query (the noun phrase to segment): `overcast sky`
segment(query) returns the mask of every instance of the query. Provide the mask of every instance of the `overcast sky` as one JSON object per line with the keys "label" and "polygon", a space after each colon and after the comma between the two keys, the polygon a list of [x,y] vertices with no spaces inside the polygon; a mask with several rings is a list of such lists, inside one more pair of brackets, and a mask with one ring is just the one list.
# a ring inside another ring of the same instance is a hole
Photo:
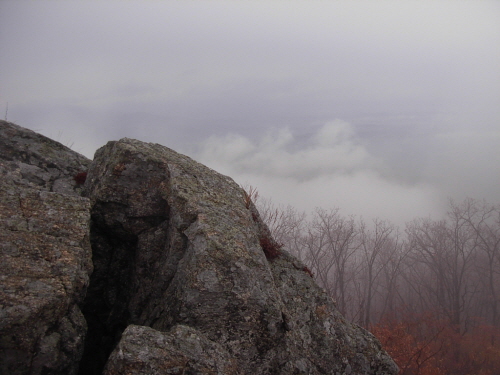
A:
{"label": "overcast sky", "polygon": [[55,139],[92,159],[95,150],[109,141],[127,137],[166,145],[234,178],[240,184],[252,185],[277,204],[288,204],[309,212],[315,207],[340,207],[341,213],[388,219],[398,224],[419,216],[439,216],[443,211],[448,197],[461,200],[468,196],[500,204],[500,1],[166,1],[1,1],[0,6],[0,116]]}

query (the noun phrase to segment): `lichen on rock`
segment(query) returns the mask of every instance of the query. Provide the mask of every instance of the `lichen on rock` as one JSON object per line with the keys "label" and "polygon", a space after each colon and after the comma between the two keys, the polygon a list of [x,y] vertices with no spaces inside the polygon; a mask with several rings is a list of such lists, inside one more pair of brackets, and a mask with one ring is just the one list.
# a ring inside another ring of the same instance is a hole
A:
{"label": "lichen on rock", "polygon": [[13,124],[0,121],[0,174],[0,237],[1,241],[0,330],[0,373],[19,374],[223,374],[227,375],[260,374],[397,374],[396,366],[373,335],[343,318],[333,302],[315,282],[307,268],[275,241],[248,195],[232,179],[164,146],[125,138],[110,142],[98,150],[92,162],[51,140]]}
{"label": "lichen on rock", "polygon": [[[86,311],[93,311],[101,320],[94,325],[108,336],[98,338],[89,347],[95,347],[118,338],[127,325],[147,326],[165,335],[175,327],[186,326],[219,347],[233,360],[239,374],[330,374],[343,373],[347,367],[353,373],[391,374],[397,371],[393,362],[382,349],[375,338],[360,328],[347,322],[337,311],[334,304],[304,270],[305,266],[281,248],[279,256],[269,257],[262,247],[263,238],[271,244],[275,243],[253,204],[245,200],[245,192],[233,180],[163,146],[127,139],[109,143],[97,152],[85,186],[87,195],[92,201],[92,225],[95,271],[87,299]],[[106,366],[109,374],[116,372],[118,353],[125,356],[125,351],[148,350],[148,344],[129,346],[130,332],[126,331]],[[166,373],[162,364],[158,363],[157,373]],[[130,356],[137,359],[141,354],[129,352]]]}
{"label": "lichen on rock", "polygon": [[[83,351],[84,340],[87,326],[79,307],[83,300],[92,268],[89,235],[90,207],[88,199],[80,197],[70,188],[70,194],[51,191],[57,179],[65,180],[64,173],[72,173],[72,167],[64,165],[63,159],[70,154],[69,160],[83,160],[81,156],[72,155],[72,151],[57,147],[50,149],[53,141],[44,143],[46,139],[34,133],[3,121],[0,125],[0,144],[10,146],[2,149],[0,161],[0,172],[3,177],[0,182],[0,374],[76,374]],[[53,159],[61,162],[58,167],[61,174],[54,174],[40,166],[40,159],[33,156],[35,151],[43,148]],[[42,184],[34,183],[36,176],[48,176]],[[16,150],[16,138],[22,146]],[[58,176],[51,183],[50,176]],[[24,145],[33,145],[28,150]],[[36,165],[27,164],[34,161]]]}

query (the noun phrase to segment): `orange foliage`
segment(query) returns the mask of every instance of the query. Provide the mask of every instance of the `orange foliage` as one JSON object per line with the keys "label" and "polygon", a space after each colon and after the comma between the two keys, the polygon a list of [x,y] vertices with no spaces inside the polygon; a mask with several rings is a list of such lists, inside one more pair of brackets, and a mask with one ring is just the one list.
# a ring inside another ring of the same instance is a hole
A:
{"label": "orange foliage", "polygon": [[450,369],[450,373],[461,375],[471,374],[484,375],[496,375],[500,374],[500,328],[486,325],[479,325],[470,332],[458,338],[456,342],[445,361],[446,367]]}
{"label": "orange foliage", "polygon": [[398,365],[400,369],[400,374],[425,375],[443,375],[447,373],[441,370],[437,359],[437,355],[440,350],[439,346],[434,345],[437,338],[442,331],[437,326],[434,333],[429,336],[423,332],[419,332],[424,327],[420,327],[426,318],[416,319],[414,316],[412,319],[408,319],[390,324],[388,323],[375,326],[372,331],[378,338],[386,350],[392,357]]}
{"label": "orange foliage", "polygon": [[500,328],[491,326],[479,325],[462,335],[450,324],[445,321],[437,319],[431,314],[424,315],[407,317],[396,322],[379,324],[372,328],[372,332],[379,339],[386,350],[400,367],[400,375],[496,375],[500,374]]}

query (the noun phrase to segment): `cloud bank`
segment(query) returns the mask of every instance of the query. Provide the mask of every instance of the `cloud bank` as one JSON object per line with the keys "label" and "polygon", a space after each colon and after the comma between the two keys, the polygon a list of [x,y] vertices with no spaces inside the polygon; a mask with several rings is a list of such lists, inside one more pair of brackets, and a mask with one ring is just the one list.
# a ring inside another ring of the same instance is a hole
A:
{"label": "cloud bank", "polygon": [[291,205],[300,210],[309,212],[315,207],[331,208],[338,207],[344,215],[362,216],[366,221],[378,217],[390,220],[401,226],[415,217],[440,215],[444,207],[440,202],[439,192],[429,184],[409,184],[388,175],[384,172],[387,168],[383,161],[371,154],[360,142],[353,127],[347,122],[340,120],[334,120],[318,128],[306,139],[298,140],[290,130],[286,128],[270,131],[254,139],[238,134],[233,134],[220,137],[213,136],[203,142],[197,154],[199,160],[217,171],[232,176],[239,184],[255,186],[263,196],[272,200],[275,204]]}
{"label": "cloud bank", "polygon": [[498,147],[500,140],[500,1],[296,1],[112,1],[0,1],[0,7],[0,110],[8,109],[8,120],[56,139],[91,158],[96,149],[108,141],[126,137],[159,143],[194,157],[203,156],[208,164],[244,183],[253,184],[272,199],[311,210],[316,206],[338,206],[347,214],[385,217],[398,221],[440,211],[448,196],[460,200],[468,196],[500,203],[500,167]]}

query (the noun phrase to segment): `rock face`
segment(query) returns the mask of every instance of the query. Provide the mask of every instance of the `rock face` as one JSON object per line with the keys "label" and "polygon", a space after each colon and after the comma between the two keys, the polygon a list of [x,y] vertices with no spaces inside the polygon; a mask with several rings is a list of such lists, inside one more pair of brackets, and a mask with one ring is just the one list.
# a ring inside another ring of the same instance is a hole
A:
{"label": "rock face", "polygon": [[86,322],[79,308],[83,300],[92,267],[89,237],[89,200],[78,196],[76,183],[71,176],[89,165],[90,161],[59,144],[38,134],[9,123],[0,122],[0,245],[0,374],[76,374],[82,353],[86,328]]}
{"label": "rock face", "polygon": [[85,179],[85,173],[91,164],[90,160],[55,141],[25,128],[0,120],[0,172],[3,180],[45,191],[55,192],[68,195],[80,196],[83,183]]}
{"label": "rock face", "polygon": [[316,284],[300,262],[279,249],[252,203],[233,180],[163,146],[123,139],[109,144],[97,151],[85,185],[86,195],[90,197],[92,208],[92,244],[95,269],[84,308],[89,324],[88,358],[93,358],[97,374],[101,366],[95,360],[104,347],[103,363],[124,329],[128,326],[108,361],[105,374],[157,374],[178,373],[249,374],[385,374],[396,373],[396,367],[371,334],[345,321],[332,302]]}
{"label": "rock face", "polygon": [[[1,154],[1,163],[18,167],[5,169],[2,190],[2,265],[8,260],[9,269],[2,270],[0,360],[0,373],[39,374],[76,373],[86,323],[88,327],[79,374],[397,374],[397,367],[370,333],[345,321],[324,291],[318,287],[301,262],[291,256],[274,241],[250,199],[233,180],[165,147],[129,139],[108,143],[97,151],[84,184],[84,198],[78,196],[81,187],[73,177],[88,168],[88,162],[73,155],[70,167],[54,161],[55,171],[47,172],[48,159],[29,153],[33,165],[20,160],[17,144]],[[87,236],[92,246],[93,273],[86,289],[90,269]],[[20,363],[23,352],[28,364],[17,372],[10,371],[14,363]],[[30,133],[30,150],[40,150],[37,140]],[[4,127],[10,132],[23,130],[2,122],[1,136]],[[28,319],[36,323],[29,329],[22,324]],[[36,177],[27,178],[26,170],[33,170]]]}

